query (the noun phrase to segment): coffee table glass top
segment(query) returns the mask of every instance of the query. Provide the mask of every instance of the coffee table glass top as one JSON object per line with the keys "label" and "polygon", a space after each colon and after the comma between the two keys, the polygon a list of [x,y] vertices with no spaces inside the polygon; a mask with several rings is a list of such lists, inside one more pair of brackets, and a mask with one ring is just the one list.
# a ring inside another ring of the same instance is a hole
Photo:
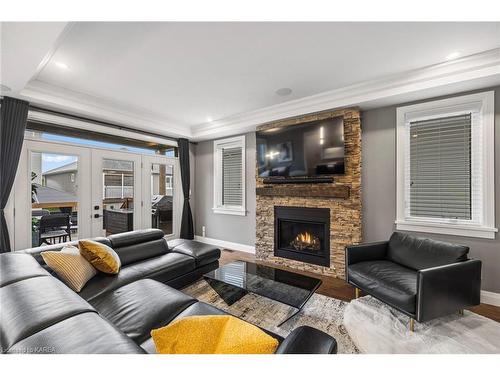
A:
{"label": "coffee table glass top", "polygon": [[321,280],[311,277],[271,267],[243,261],[236,261],[227,264],[219,268],[204,275],[208,282],[213,281],[225,284],[266,297],[299,309],[304,305],[315,291],[321,284]]}

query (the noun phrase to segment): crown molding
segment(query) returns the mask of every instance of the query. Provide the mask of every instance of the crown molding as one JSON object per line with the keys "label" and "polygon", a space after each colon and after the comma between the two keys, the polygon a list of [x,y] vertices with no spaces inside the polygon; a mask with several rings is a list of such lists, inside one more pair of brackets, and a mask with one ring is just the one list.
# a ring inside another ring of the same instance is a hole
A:
{"label": "crown molding", "polygon": [[20,93],[22,97],[27,98],[30,102],[48,106],[54,108],[72,112],[75,114],[84,115],[88,117],[107,121],[136,128],[140,130],[151,131],[163,135],[173,137],[182,137],[191,138],[191,128],[187,125],[183,126],[172,121],[158,114],[153,113],[138,107],[127,106],[122,103],[63,88],[38,80],[31,80]]}
{"label": "crown molding", "polygon": [[365,109],[395,104],[463,91],[486,87],[490,87],[500,83],[500,48],[459,59],[414,70],[359,84],[349,86],[315,95],[244,113],[192,127],[192,137],[196,140],[202,140],[254,131],[257,125],[285,118],[332,109],[355,106]]}

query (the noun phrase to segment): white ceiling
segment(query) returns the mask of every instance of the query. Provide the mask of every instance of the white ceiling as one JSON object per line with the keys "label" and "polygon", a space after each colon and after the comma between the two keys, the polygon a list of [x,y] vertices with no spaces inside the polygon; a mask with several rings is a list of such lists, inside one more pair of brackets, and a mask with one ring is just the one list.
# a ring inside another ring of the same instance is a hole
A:
{"label": "white ceiling", "polygon": [[[228,119],[241,118],[264,108],[279,108],[285,104],[301,102],[311,96],[329,92],[336,93],[347,87],[355,87],[384,78],[415,74],[420,69],[444,62],[450,53],[458,51],[462,57],[500,47],[500,23],[166,23],[116,23],[70,23],[56,38],[50,34],[53,43],[24,87],[13,91],[33,101],[108,120],[128,123],[140,128],[165,134],[186,136],[199,139],[246,130],[231,124],[231,130],[223,131]],[[24,45],[32,43],[29,31],[40,38],[40,24],[23,24],[24,35],[12,37],[12,25],[2,26],[2,56],[11,52],[8,41],[22,39]],[[283,98],[274,92],[284,87],[292,88],[292,94]],[[11,77],[2,75],[2,83],[8,84]],[[61,69],[56,63],[65,63],[69,69]],[[490,76],[500,78],[500,70]],[[483,73],[482,85],[487,84]]]}

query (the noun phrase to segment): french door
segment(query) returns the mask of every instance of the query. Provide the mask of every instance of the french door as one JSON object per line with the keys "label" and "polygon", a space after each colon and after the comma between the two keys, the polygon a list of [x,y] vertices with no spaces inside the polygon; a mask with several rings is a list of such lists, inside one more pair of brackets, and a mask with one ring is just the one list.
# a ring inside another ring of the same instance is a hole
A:
{"label": "french door", "polygon": [[180,220],[183,196],[181,186],[178,159],[159,155],[145,155],[124,151],[116,151],[41,140],[25,140],[13,191],[11,195],[14,207],[12,217],[9,225],[14,249],[22,249],[42,245],[92,237],[103,236],[144,228],[159,228],[168,236],[174,238],[180,235]]}
{"label": "french door", "polygon": [[168,158],[161,156],[156,156],[142,155],[142,172],[143,202],[143,225],[147,228],[157,228],[162,229],[165,235],[174,238],[178,237],[180,233],[180,220],[183,196],[180,187],[181,186],[179,164],[178,159],[174,158]]}
{"label": "french door", "polygon": [[142,201],[141,166],[141,155],[116,151],[94,149],[92,153],[92,189],[92,237],[111,235],[142,228],[141,205]]}
{"label": "french door", "polygon": [[85,186],[91,170],[91,150],[88,148],[48,142],[26,140],[23,146],[13,191],[14,201],[14,230],[10,230],[14,239],[14,249],[20,249],[52,243],[62,242],[91,236],[90,208],[91,194],[90,189]]}

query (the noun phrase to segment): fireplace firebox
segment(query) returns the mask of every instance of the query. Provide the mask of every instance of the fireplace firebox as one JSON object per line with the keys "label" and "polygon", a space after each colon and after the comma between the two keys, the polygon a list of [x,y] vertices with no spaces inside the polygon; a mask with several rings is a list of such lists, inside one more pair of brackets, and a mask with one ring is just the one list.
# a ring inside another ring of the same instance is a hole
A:
{"label": "fireplace firebox", "polygon": [[275,236],[274,245],[274,255],[280,257],[328,267],[330,266],[330,210],[326,208],[311,208],[275,206],[274,211],[275,218],[274,229]]}

